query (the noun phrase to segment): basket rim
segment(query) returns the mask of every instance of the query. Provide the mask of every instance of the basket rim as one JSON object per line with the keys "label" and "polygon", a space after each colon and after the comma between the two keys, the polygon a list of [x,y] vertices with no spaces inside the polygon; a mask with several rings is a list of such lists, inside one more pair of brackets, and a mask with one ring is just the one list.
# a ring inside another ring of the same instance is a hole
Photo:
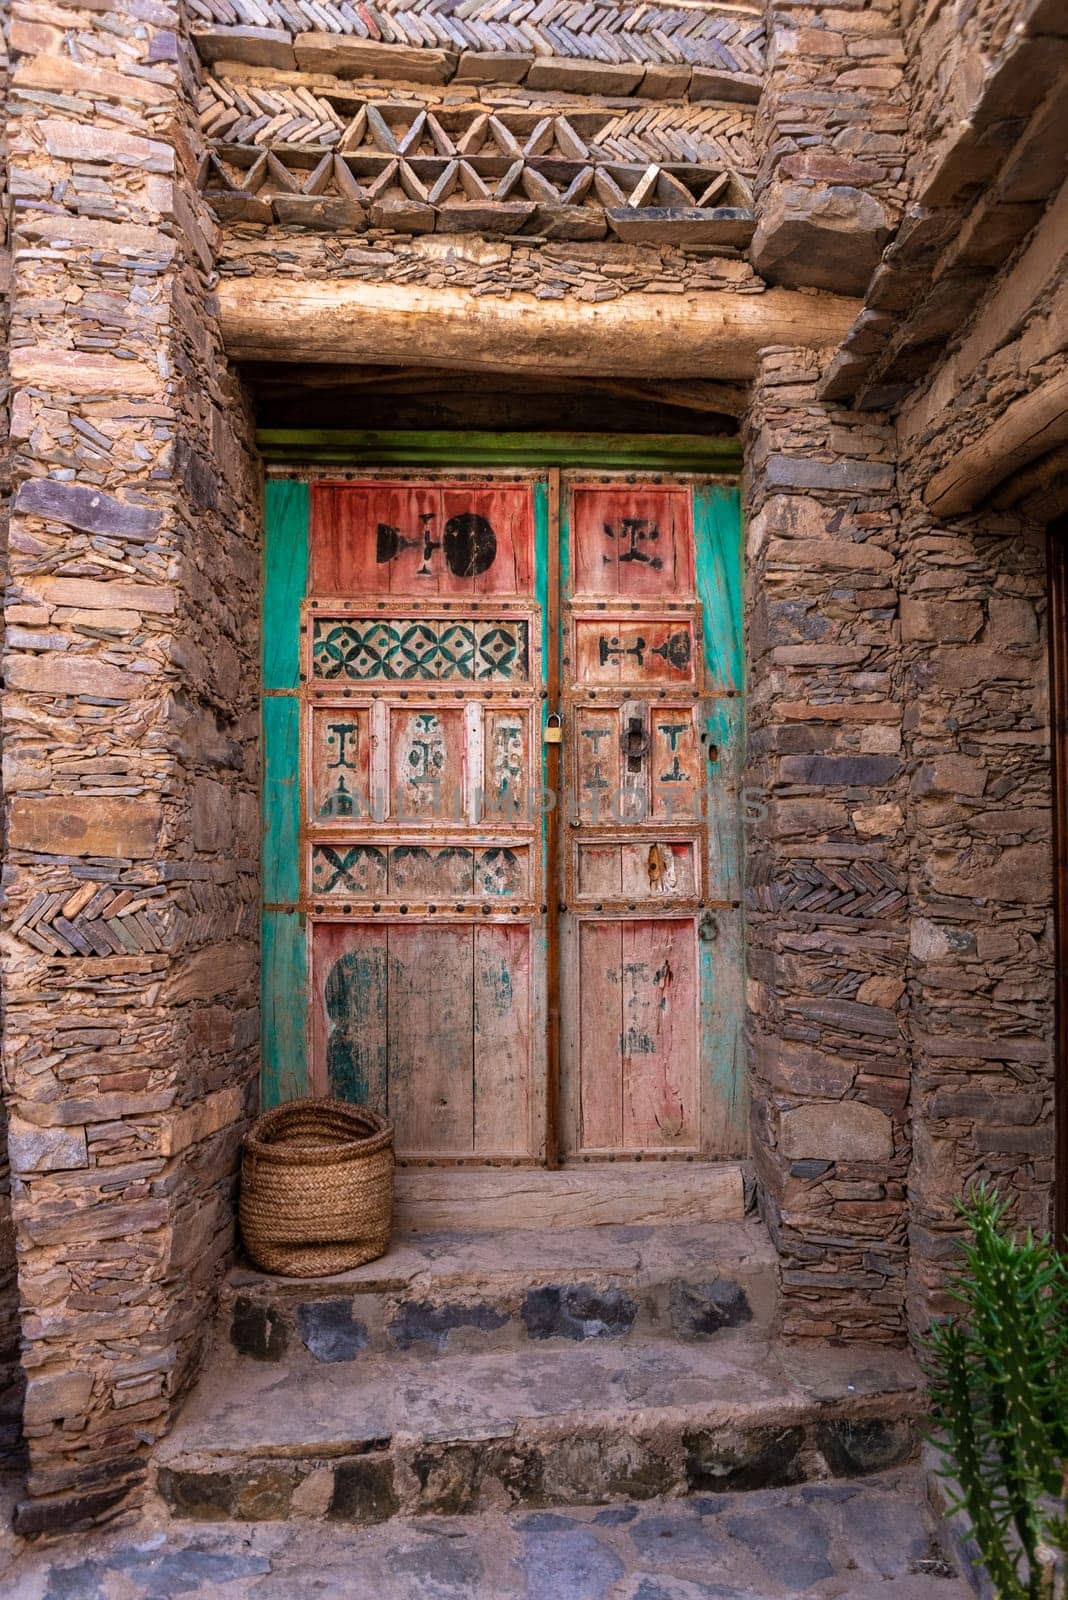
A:
{"label": "basket rim", "polygon": [[[245,1153],[254,1159],[295,1166],[323,1166],[369,1156],[392,1145],[394,1133],[392,1123],[373,1110],[328,1096],[303,1098],[284,1103],[259,1115],[246,1132],[244,1140]],[[314,1122],[317,1111],[356,1124],[351,1138],[336,1139],[311,1148],[287,1141],[284,1136],[285,1126],[297,1117]]]}

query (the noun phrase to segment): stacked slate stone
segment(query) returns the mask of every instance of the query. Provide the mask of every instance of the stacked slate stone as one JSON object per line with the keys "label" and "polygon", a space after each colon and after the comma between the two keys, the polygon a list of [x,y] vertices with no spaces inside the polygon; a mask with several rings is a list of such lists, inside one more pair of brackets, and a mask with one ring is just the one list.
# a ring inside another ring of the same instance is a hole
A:
{"label": "stacked slate stone", "polygon": [[28,1496],[17,1517],[24,1532],[66,1527],[118,1505],[145,1480],[146,1450],[200,1361],[214,1276],[231,1243],[235,1153],[256,1060],[257,797],[255,683],[258,493],[244,404],[229,375],[211,310],[214,222],[197,195],[196,70],[175,5],[137,0],[117,7],[15,5],[11,14],[10,192],[13,204],[11,349],[13,470],[5,651],[5,781],[9,803],[6,869],[4,1058],[27,1390]]}

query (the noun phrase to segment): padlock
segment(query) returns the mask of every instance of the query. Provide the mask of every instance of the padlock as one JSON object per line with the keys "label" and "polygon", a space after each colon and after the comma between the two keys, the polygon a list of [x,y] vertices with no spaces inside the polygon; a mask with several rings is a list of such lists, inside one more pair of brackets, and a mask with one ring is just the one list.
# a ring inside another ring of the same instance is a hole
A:
{"label": "padlock", "polygon": [[547,745],[560,745],[563,741],[563,733],[562,718],[559,713],[548,713],[543,733],[543,742]]}

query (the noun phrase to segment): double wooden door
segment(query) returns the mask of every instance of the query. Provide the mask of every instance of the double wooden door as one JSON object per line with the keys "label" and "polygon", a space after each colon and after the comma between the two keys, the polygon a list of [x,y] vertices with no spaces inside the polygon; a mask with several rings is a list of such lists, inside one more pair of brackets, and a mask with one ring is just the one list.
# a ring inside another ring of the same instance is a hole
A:
{"label": "double wooden door", "polygon": [[[388,1113],[403,1160],[487,1162],[728,1155],[741,1148],[739,806],[737,779],[741,717],[738,515],[735,488],[720,481],[557,473],[380,475],[304,486],[307,560],[293,564],[294,517],[268,535],[268,560],[286,561],[292,606],[276,626],[299,629],[293,684],[267,690],[265,822],[271,876],[292,885],[284,901],[266,899],[264,993],[266,1058],[287,1048],[304,1063],[294,1075],[276,1060],[282,1092],[334,1093]],[[276,826],[270,806],[291,802],[299,794],[297,828]],[[291,737],[269,737],[281,719]]]}

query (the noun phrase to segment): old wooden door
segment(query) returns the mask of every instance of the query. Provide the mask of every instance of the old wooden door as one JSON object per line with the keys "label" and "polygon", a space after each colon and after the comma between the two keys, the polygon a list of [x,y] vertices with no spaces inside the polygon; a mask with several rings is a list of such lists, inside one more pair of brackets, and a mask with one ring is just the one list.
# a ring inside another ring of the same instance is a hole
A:
{"label": "old wooden door", "polygon": [[[264,1100],[325,1092],[377,1106],[395,1122],[398,1152],[406,1161],[540,1162],[548,1152],[567,1158],[734,1154],[742,1137],[737,1029],[740,970],[735,769],[740,718],[736,493],[728,486],[680,480],[647,484],[536,473],[444,475],[368,473],[355,481],[269,484],[264,653]],[[559,721],[564,758],[560,777],[544,765],[546,728]]]}

